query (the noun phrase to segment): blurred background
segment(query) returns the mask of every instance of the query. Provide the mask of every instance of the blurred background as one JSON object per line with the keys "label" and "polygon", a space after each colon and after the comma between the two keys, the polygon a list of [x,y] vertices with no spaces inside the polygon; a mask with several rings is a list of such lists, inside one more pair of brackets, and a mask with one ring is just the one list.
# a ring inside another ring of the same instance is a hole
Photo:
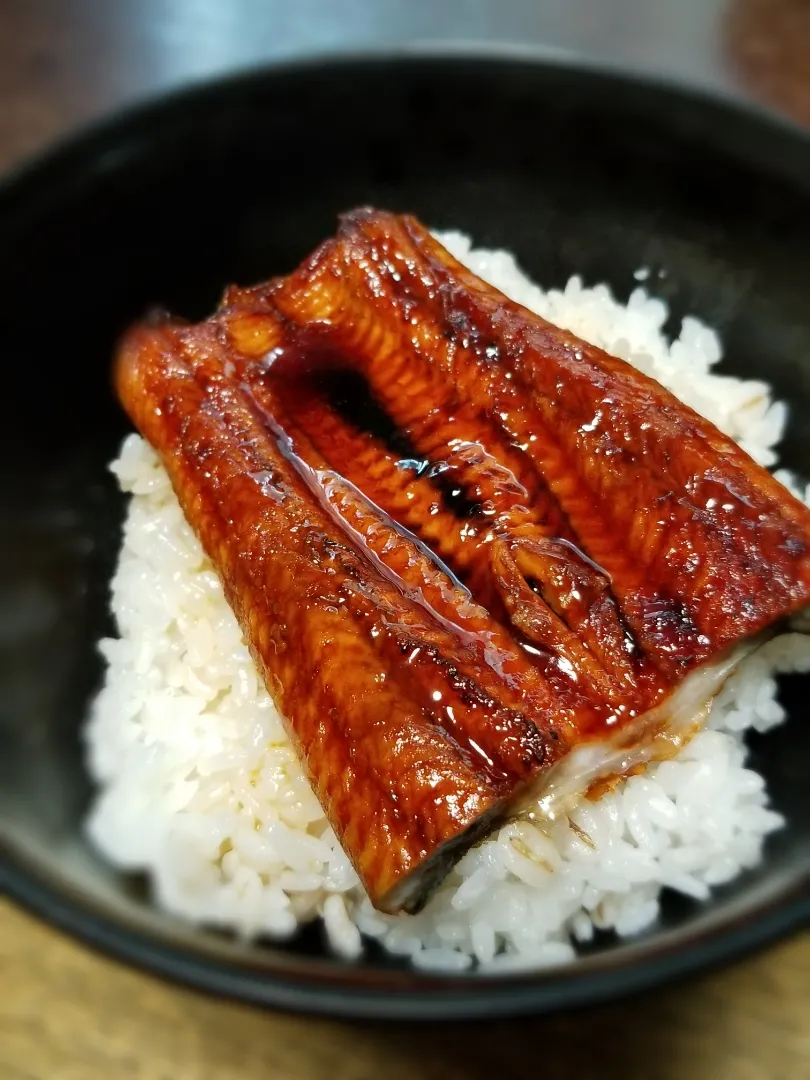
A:
{"label": "blurred background", "polygon": [[[0,1080],[141,1077],[151,1080],[275,1077],[297,1080],[413,1080],[523,1077],[531,1068],[548,1080],[616,1076],[624,1079],[798,1080],[809,1073],[810,1027],[807,1023],[810,945],[807,935],[717,974],[634,1001],[583,1013],[513,1023],[421,1029],[288,1017],[203,998],[106,961],[6,904],[0,906]],[[496,43],[505,48],[576,54],[596,63],[642,71],[754,100],[792,124],[810,125],[810,0],[0,0],[0,170],[8,167],[73,129],[145,96],[239,68],[318,52],[355,51],[417,43],[461,47]]]}
{"label": "blurred background", "polygon": [[0,0],[0,165],[5,165],[72,127],[145,95],[241,67],[318,52],[359,50],[412,43],[471,45],[497,42],[518,49],[562,51],[585,56],[597,62],[651,72],[758,99],[800,121],[810,124],[810,4],[805,0]]}

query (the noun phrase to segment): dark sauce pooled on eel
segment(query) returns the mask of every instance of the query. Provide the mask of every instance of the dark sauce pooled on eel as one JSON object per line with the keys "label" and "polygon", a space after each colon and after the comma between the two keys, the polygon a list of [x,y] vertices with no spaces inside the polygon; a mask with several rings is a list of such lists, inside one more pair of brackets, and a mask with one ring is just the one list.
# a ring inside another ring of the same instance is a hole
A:
{"label": "dark sauce pooled on eel", "polygon": [[810,597],[810,512],[731,441],[649,378],[513,303],[458,264],[413,218],[364,210],[344,217],[339,231],[288,277],[249,289],[230,288],[217,314],[195,327],[166,322],[135,327],[121,345],[117,366],[118,394],[136,426],[160,454],[187,518],[217,570],[261,674],[285,721],[320,801],[374,904],[384,910],[416,910],[461,853],[506,815],[527,808],[553,817],[583,794],[678,748],[700,724],[709,702],[735,664],[776,622],[806,606]]}

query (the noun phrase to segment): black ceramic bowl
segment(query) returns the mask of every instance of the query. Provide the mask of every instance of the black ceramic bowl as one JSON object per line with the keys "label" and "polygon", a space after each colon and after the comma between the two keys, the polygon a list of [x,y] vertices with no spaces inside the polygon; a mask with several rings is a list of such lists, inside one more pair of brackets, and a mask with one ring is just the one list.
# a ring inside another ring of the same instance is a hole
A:
{"label": "black ceramic bowl", "polygon": [[208,313],[226,282],[250,282],[289,269],[333,230],[338,212],[365,203],[414,212],[432,226],[463,228],[483,244],[512,248],[527,271],[545,284],[560,284],[576,271],[627,296],[639,265],[667,269],[655,288],[671,304],[673,325],[688,311],[719,327],[727,346],[727,370],[768,379],[792,407],[784,461],[810,476],[810,141],[799,133],[738,107],[595,70],[523,60],[402,56],[315,63],[252,73],[175,96],[114,121],[37,162],[6,182],[0,193],[0,344],[5,374],[0,485],[3,527],[0,563],[0,815],[7,858],[2,868],[12,895],[64,928],[128,960],[207,989],[263,1003],[342,1014],[434,1018],[493,1015],[595,1001],[663,981],[737,954],[795,928],[808,915],[810,727],[806,722],[807,683],[793,678],[783,686],[791,717],[784,727],[753,743],[753,756],[789,826],[770,839],[763,864],[700,904],[667,897],[659,925],[637,941],[602,941],[573,966],[540,974],[486,979],[418,975],[376,953],[355,966],[327,955],[317,926],[289,945],[248,947],[180,924],[151,906],[143,883],[116,876],[99,861],[82,836],[82,820],[92,793],[82,765],[81,724],[103,673],[93,643],[111,628],[106,608],[123,507],[106,468],[128,426],[110,391],[109,364],[114,340],[126,324],[156,302],[192,318]]}

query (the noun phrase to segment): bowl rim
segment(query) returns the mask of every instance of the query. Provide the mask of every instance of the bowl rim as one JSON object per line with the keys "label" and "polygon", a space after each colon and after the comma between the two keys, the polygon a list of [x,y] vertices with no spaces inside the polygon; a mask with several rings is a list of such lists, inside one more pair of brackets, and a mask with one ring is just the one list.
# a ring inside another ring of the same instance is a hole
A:
{"label": "bowl rim", "polygon": [[191,77],[180,84],[125,100],[108,111],[79,123],[40,147],[22,155],[0,171],[0,200],[7,198],[20,183],[34,181],[39,174],[92,150],[94,145],[127,128],[135,130],[166,110],[234,91],[271,77],[364,65],[410,62],[471,62],[494,65],[508,63],[536,68],[548,68],[569,77],[587,76],[631,88],[641,86],[652,92],[687,99],[711,109],[719,109],[745,122],[752,122],[810,146],[810,129],[767,103],[743,94],[732,85],[704,83],[676,70],[661,71],[638,64],[631,65],[540,42],[495,41],[483,42],[461,38],[434,41],[420,40],[361,48],[322,49],[260,63],[239,65],[223,73]]}
{"label": "bowl rim", "polygon": [[[716,928],[678,927],[665,947],[660,933],[631,946],[641,957],[615,962],[608,951],[569,965],[500,975],[435,975],[412,970],[392,970],[352,967],[327,969],[326,963],[303,958],[281,971],[281,965],[251,964],[241,959],[220,959],[207,950],[179,945],[131,927],[81,901],[77,890],[60,888],[19,857],[0,868],[0,891],[31,913],[97,951],[153,975],[219,997],[275,1009],[350,1019],[436,1022],[493,1019],[553,1012],[614,1001],[735,962],[797,931],[810,921],[810,892],[801,879],[760,904],[728,918],[715,916]],[[187,937],[205,936],[205,931],[188,926]],[[269,949],[262,956],[284,956]],[[592,970],[594,959],[602,969]]]}
{"label": "bowl rim", "polygon": [[[94,906],[77,888],[60,886],[43,865],[0,835],[0,890],[31,912],[92,947],[143,970],[212,994],[263,1006],[348,1018],[431,1021],[494,1018],[594,1004],[622,997],[728,963],[785,936],[810,922],[810,871],[729,913],[722,911],[704,927],[679,927],[672,942],[659,933],[629,948],[641,956],[611,963],[609,952],[601,963],[592,956],[579,963],[538,971],[487,976],[434,974],[355,967],[335,969],[308,957],[295,963],[251,964],[242,957],[217,957],[215,949],[194,949],[132,927]],[[511,65],[553,69],[568,80],[586,77],[631,89],[635,87],[713,110],[784,141],[803,144],[802,154],[810,155],[810,131],[767,107],[720,87],[702,86],[676,75],[633,69],[538,44],[474,43],[460,41],[417,43],[352,51],[327,51],[238,69],[217,77],[197,80],[130,104],[84,126],[10,168],[0,179],[0,215],[12,212],[16,198],[23,203],[40,183],[48,186],[51,172],[93,160],[101,149],[147,128],[164,113],[195,106],[279,77],[392,63]],[[189,929],[189,939],[205,933]]]}

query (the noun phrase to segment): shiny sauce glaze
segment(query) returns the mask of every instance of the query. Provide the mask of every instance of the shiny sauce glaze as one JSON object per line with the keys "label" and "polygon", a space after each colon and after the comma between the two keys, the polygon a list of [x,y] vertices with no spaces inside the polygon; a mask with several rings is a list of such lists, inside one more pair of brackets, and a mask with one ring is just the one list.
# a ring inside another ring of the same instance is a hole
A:
{"label": "shiny sauce glaze", "polygon": [[193,327],[168,322],[134,328],[122,344],[117,365],[118,392],[136,426],[159,451],[187,517],[213,561],[267,686],[286,722],[320,800],[375,905],[388,910],[417,908],[454,859],[577,745],[609,738],[666,700],[692,671],[808,602],[810,513],[718,431],[638,372],[515,305],[457,264],[414,219],[362,210],[343,219],[339,233],[289,276],[255,288],[230,288],[214,317]]}

